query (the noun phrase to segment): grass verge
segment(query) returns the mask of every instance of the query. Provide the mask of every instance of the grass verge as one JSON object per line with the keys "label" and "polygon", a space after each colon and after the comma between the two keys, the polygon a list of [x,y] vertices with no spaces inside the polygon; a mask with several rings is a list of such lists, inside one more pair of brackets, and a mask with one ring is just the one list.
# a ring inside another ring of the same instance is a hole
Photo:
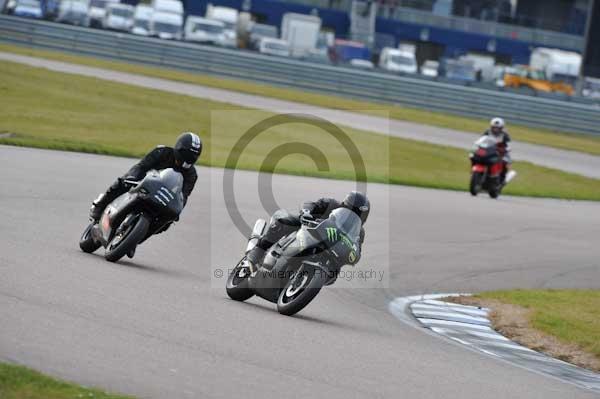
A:
{"label": "grass verge", "polygon": [[25,367],[8,364],[4,363],[0,363],[0,398],[5,399],[75,399],[79,398],[110,399],[125,399],[133,397],[112,394],[96,389],[81,386],[52,378]]}
{"label": "grass verge", "polygon": [[[9,62],[0,62],[0,108],[0,132],[11,136],[1,135],[0,144],[8,144],[135,157],[139,157],[158,144],[171,144],[179,131],[192,130],[199,132],[206,142],[201,164],[224,167],[234,145],[252,124],[274,115],[264,111],[246,109],[232,105],[85,77],[54,72]],[[351,142],[359,148],[365,163],[368,181],[459,190],[466,190],[469,176],[469,166],[466,151],[345,128]],[[353,161],[339,143],[317,126],[310,126],[296,122],[269,128],[265,133],[250,143],[241,156],[237,168],[255,170],[263,168],[273,172],[341,179],[354,179]],[[575,199],[600,200],[600,181],[533,165],[518,161],[515,166],[521,175],[504,192],[517,195]],[[328,164],[327,170],[318,171],[311,157],[298,154],[264,163],[265,157],[272,149],[297,141],[310,144],[323,151]]]}
{"label": "grass verge", "polygon": [[525,346],[563,360],[595,371],[600,372],[600,290],[509,290],[486,292],[470,297],[460,297],[453,300],[460,303],[487,307],[492,309],[491,320],[494,328],[504,335]]}
{"label": "grass verge", "polygon": [[[184,72],[170,69],[144,66],[137,64],[120,62],[53,51],[22,47],[6,44],[0,44],[0,50],[25,55],[110,69],[172,80],[192,83],[235,91],[336,109],[348,110],[370,114],[385,110],[391,118],[406,121],[479,134],[487,128],[488,120],[476,119],[426,111],[402,106],[369,102],[262,84],[241,80],[221,78],[208,75]],[[592,154],[600,156],[600,137],[573,133],[557,132],[544,129],[539,129],[518,125],[510,125],[509,130],[515,140]]]}

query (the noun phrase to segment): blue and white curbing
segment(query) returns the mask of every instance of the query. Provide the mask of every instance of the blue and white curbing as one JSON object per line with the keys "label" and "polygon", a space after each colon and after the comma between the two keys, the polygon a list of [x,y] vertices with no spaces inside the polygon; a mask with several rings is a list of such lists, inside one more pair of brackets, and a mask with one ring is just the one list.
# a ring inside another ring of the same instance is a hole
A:
{"label": "blue and white curbing", "polygon": [[600,392],[600,375],[593,372],[553,358],[520,345],[510,340],[492,329],[488,316],[489,309],[463,305],[440,301],[440,298],[460,295],[458,294],[436,294],[396,298],[390,303],[389,310],[400,320],[415,325],[415,318],[419,325],[438,335],[485,354],[536,372],[551,376],[593,391]]}

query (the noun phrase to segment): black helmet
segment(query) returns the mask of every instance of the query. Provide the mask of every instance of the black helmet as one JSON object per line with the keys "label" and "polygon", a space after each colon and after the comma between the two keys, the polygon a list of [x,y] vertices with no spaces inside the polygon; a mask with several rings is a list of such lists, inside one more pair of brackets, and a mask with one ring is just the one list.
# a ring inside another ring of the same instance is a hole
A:
{"label": "black helmet", "polygon": [[342,206],[355,212],[360,218],[363,224],[365,223],[368,217],[370,210],[370,203],[368,199],[365,194],[356,191],[352,191],[345,197],[342,203]]}
{"label": "black helmet", "polygon": [[179,136],[174,147],[174,155],[180,166],[186,169],[190,168],[198,159],[202,151],[202,142],[198,135],[191,132],[185,132]]}

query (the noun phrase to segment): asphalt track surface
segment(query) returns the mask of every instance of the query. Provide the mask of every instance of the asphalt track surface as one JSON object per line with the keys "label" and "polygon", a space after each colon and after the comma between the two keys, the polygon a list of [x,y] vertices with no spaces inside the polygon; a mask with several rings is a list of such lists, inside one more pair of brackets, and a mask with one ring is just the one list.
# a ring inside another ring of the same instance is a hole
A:
{"label": "asphalt track surface", "polygon": [[[0,146],[0,360],[17,362],[61,378],[147,398],[319,397],[338,398],[593,398],[598,394],[484,356],[438,339],[396,319],[386,308],[393,297],[436,292],[470,292],[501,288],[600,288],[600,203],[502,197],[496,201],[463,193],[373,184],[367,188],[374,208],[368,223],[363,259],[357,269],[383,271],[388,279],[376,289],[358,278],[328,287],[297,317],[280,316],[271,303],[255,298],[241,304],[227,298],[223,279],[213,277],[217,268],[234,266],[245,247],[245,238],[236,230],[226,211],[223,198],[221,169],[199,168],[199,182],[178,225],[140,246],[134,259],[111,265],[98,254],[82,254],[77,244],[92,199],[133,163],[132,159]],[[277,175],[273,176],[273,190],[279,206],[295,209],[300,201],[328,194],[340,198],[353,183]],[[257,173],[238,171],[234,177],[237,205],[248,222],[265,214],[258,200]]]}
{"label": "asphalt track surface", "polygon": [[[276,112],[302,112],[321,117],[337,124],[373,132],[465,149],[469,149],[476,138],[474,134],[385,118],[338,110],[334,110],[298,103],[191,84],[92,67],[8,53],[0,51],[0,59],[49,69],[54,71],[70,73],[180,94]],[[519,142],[513,143],[513,158],[517,160],[525,160],[539,165],[562,170],[594,178],[600,179],[600,157],[593,155]]]}

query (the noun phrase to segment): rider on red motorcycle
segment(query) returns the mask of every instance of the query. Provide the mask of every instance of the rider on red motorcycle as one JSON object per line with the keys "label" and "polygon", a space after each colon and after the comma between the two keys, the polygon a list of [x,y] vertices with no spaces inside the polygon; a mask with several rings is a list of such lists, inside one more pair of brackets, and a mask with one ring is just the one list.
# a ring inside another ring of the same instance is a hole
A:
{"label": "rider on red motorcycle", "polygon": [[511,148],[509,144],[511,140],[510,136],[505,129],[505,123],[503,119],[495,116],[490,122],[490,128],[483,133],[496,139],[498,152],[502,160],[503,165],[503,169],[500,176],[500,183],[504,184],[506,176],[512,162],[510,155]]}

